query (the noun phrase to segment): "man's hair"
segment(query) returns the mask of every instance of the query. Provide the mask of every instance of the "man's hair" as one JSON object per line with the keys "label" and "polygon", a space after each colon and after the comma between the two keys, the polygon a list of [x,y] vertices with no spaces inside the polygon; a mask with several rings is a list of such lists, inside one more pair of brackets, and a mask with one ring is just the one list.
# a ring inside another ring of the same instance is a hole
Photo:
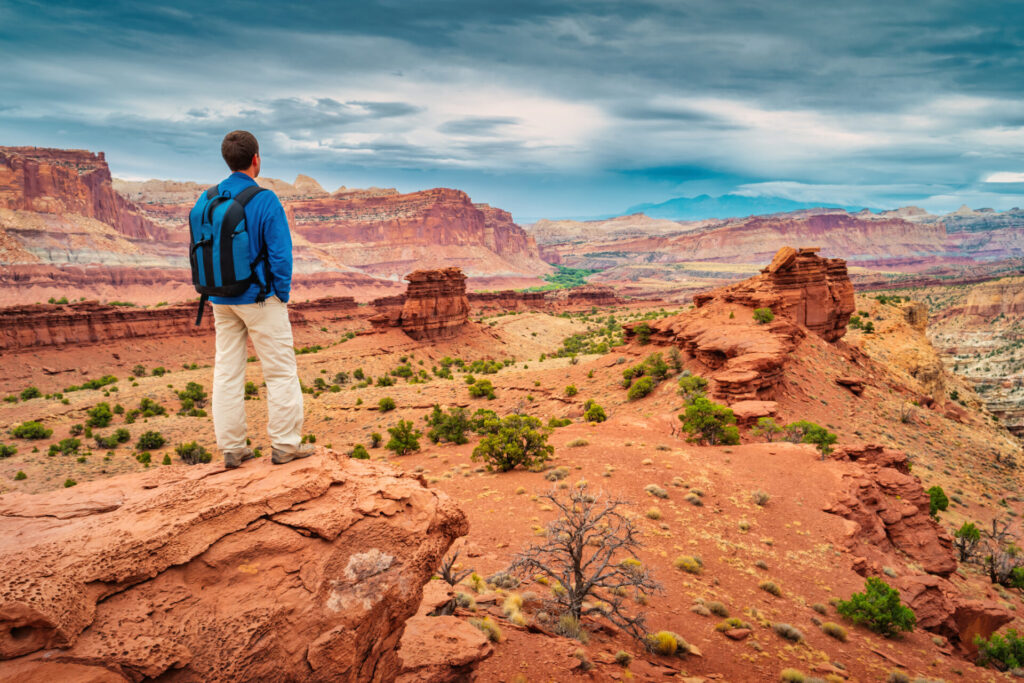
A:
{"label": "man's hair", "polygon": [[222,155],[230,170],[237,171],[248,169],[252,164],[254,156],[259,153],[259,147],[257,139],[250,132],[242,130],[236,130],[227,134],[222,141],[221,149]]}

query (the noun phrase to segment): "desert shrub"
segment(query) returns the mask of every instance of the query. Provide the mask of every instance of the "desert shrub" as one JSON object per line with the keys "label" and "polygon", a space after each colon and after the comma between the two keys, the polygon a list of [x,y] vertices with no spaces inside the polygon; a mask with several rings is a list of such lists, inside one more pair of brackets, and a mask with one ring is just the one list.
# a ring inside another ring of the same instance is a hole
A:
{"label": "desert shrub", "polygon": [[[560,606],[561,612],[578,620],[589,614],[602,617],[638,640],[644,639],[646,632],[643,613],[629,614],[624,598],[629,595],[638,600],[650,593],[662,590],[640,561],[633,556],[640,545],[639,533],[632,520],[620,511],[625,501],[607,498],[601,493],[592,494],[583,487],[572,487],[565,493],[552,491],[538,498],[558,509],[559,516],[546,525],[543,545],[532,545],[517,555],[511,569],[514,573],[530,576],[540,583],[546,581],[553,589],[553,601]],[[587,606],[588,602],[601,604]]]}
{"label": "desert shrub", "polygon": [[689,646],[683,638],[677,634],[669,631],[659,631],[648,635],[645,639],[645,643],[650,650],[657,654],[665,656],[678,656],[682,657],[689,654]]}
{"label": "desert shrub", "polygon": [[546,462],[554,452],[554,447],[546,443],[550,430],[543,427],[540,419],[530,416],[513,414],[502,419],[496,433],[486,435],[474,450],[471,457],[473,461],[483,460],[488,470],[508,471],[519,465],[529,469],[539,466]]}
{"label": "desert shrub", "polygon": [[559,418],[553,417],[549,419],[547,426],[552,429],[567,426],[573,422],[570,418]]}
{"label": "desert shrub", "polygon": [[102,402],[87,410],[88,419],[86,423],[89,427],[100,428],[108,426],[113,418],[113,413],[108,403]]}
{"label": "desert shrub", "polygon": [[690,574],[700,574],[703,570],[701,558],[687,555],[683,555],[676,558],[673,562],[674,567]]}
{"label": "desert shrub", "polygon": [[492,642],[500,642],[502,637],[501,631],[498,625],[487,615],[479,619],[470,619],[468,623],[481,630]]}
{"label": "desert shrub", "polygon": [[780,681],[783,683],[806,683],[807,679],[806,675],[797,669],[787,668],[780,673]]}
{"label": "desert shrub", "polygon": [[772,625],[773,630],[782,637],[795,643],[803,642],[804,638],[803,633],[798,629],[787,623],[777,622]]}
{"label": "desert shrub", "polygon": [[160,377],[165,375],[167,371],[164,367],[158,366],[152,370],[152,375]]}
{"label": "desert shrub", "polygon": [[565,387],[564,393],[567,397],[571,397],[577,395],[578,391],[577,387],[571,384]]}
{"label": "desert shrub", "polygon": [[684,414],[679,415],[683,430],[691,434],[687,441],[710,445],[739,443],[739,434],[736,425],[736,418],[732,410],[725,406],[713,402],[703,397],[697,397],[686,408]]}
{"label": "desert shrub", "polygon": [[394,400],[390,397],[382,397],[378,403],[378,407],[380,412],[388,412],[396,408],[396,404]]}
{"label": "desert shrub", "polygon": [[770,308],[762,308],[764,307],[754,309],[753,318],[758,324],[765,324],[774,320],[774,314]]}
{"label": "desert shrub", "polygon": [[[724,604],[718,601],[711,601],[704,603],[705,608],[712,614],[725,618],[729,618],[729,614],[728,610]],[[744,625],[743,628],[749,628],[749,625]]]}
{"label": "desert shrub", "polygon": [[751,430],[751,434],[756,437],[763,438],[768,442],[772,442],[776,435],[783,431],[783,427],[777,423],[772,417],[762,417],[757,419],[755,426]]}
{"label": "desert shrub", "polygon": [[556,633],[565,637],[572,638],[584,643],[588,643],[589,637],[579,619],[575,617],[570,613],[565,613],[560,616],[558,620],[554,625],[553,629]]}
{"label": "desert shrub", "polygon": [[752,492],[751,496],[752,502],[753,502],[760,507],[762,507],[767,504],[770,500],[770,495],[762,490],[759,490]]}
{"label": "desert shrub", "polygon": [[678,381],[678,388],[677,393],[684,398],[685,402],[688,404],[698,397],[702,398],[706,396],[706,392],[708,384],[707,380],[700,376],[696,375],[684,375]]}
{"label": "desert shrub", "polygon": [[244,396],[247,401],[253,398],[258,397],[259,389],[257,385],[253,382],[247,381],[244,388]]}
{"label": "desert shrub", "polygon": [[644,491],[653,496],[664,499],[668,499],[668,491],[662,487],[652,483],[645,486]]}
{"label": "desert shrub", "polygon": [[136,450],[141,451],[160,448],[165,445],[166,441],[162,434],[156,431],[147,431],[140,436],[136,444]]}
{"label": "desert shrub", "polygon": [[842,642],[846,642],[847,638],[847,632],[845,628],[840,625],[833,622],[826,622],[821,625],[821,629],[825,634]]}
{"label": "desert shrub", "polygon": [[978,664],[982,666],[992,665],[1001,670],[1012,670],[1024,667],[1024,637],[1020,636],[1015,629],[1008,629],[1005,636],[994,632],[988,641],[977,635],[974,641],[978,648],[979,655]]}
{"label": "desert shrub", "polygon": [[591,399],[585,403],[584,419],[588,422],[600,423],[606,421],[607,417],[605,411],[601,406]]}
{"label": "desert shrub", "polygon": [[978,547],[981,541],[981,532],[977,525],[971,522],[964,522],[962,526],[954,532],[954,546],[957,550],[959,559],[962,562],[970,560],[976,555]]}
{"label": "desert shrub", "polygon": [[649,343],[651,335],[653,331],[651,327],[646,322],[642,322],[633,327],[633,331],[637,339],[641,344],[645,345]]}
{"label": "desert shrub", "polygon": [[865,593],[854,593],[848,601],[840,601],[835,605],[839,614],[859,625],[863,624],[873,631],[887,637],[892,637],[903,631],[912,631],[916,623],[916,617],[911,609],[902,604],[898,591],[876,577],[869,577],[865,580]]}
{"label": "desert shrub", "polygon": [[644,375],[632,383],[628,390],[627,394],[628,400],[637,400],[646,396],[655,388],[656,384],[653,378]]}
{"label": "desert shrub", "polygon": [[116,449],[119,443],[114,435],[105,436],[99,435],[93,435],[98,448],[110,450]]}
{"label": "desert shrub", "polygon": [[772,595],[777,597],[781,596],[781,590],[777,584],[772,581],[766,581],[760,582],[758,587],[762,590]]}
{"label": "desert shrub", "polygon": [[726,619],[718,624],[716,626],[715,630],[718,632],[723,632],[736,629],[752,629],[751,624],[748,623],[739,618],[732,617]]}
{"label": "desert shrub", "polygon": [[391,377],[384,375],[378,377],[376,382],[376,386],[381,387],[387,387],[395,385],[395,380]]}
{"label": "desert shrub", "polygon": [[0,459],[14,456],[17,452],[17,447],[10,445],[0,444]]}
{"label": "desert shrub", "polygon": [[154,400],[147,397],[142,397],[138,410],[139,415],[146,418],[150,417],[166,415],[166,409],[160,404]]}
{"label": "desert shrub", "polygon": [[172,463],[172,459],[171,461],[170,455],[165,453],[161,463],[163,465],[171,465]]}
{"label": "desert shrub", "polygon": [[470,419],[467,411],[460,407],[455,407],[446,412],[442,411],[439,405],[435,404],[432,413],[425,418],[430,428],[426,436],[434,443],[442,441],[458,444],[464,444],[468,442],[467,431],[471,428]]}
{"label": "desert shrub", "polygon": [[944,491],[941,487],[936,485],[931,487],[926,491],[929,496],[929,512],[932,517],[938,519],[938,511],[946,511],[948,508],[949,500]]}
{"label": "desert shrub", "polygon": [[148,467],[151,463],[152,457],[150,451],[144,451],[136,454],[135,458],[139,463],[144,465]]}
{"label": "desert shrub", "polygon": [[494,388],[490,380],[486,379],[480,379],[469,386],[469,392],[472,397],[477,398],[485,397],[489,399],[494,399],[495,395]]}
{"label": "desert shrub", "polygon": [[614,656],[615,662],[621,666],[629,668],[628,667],[633,660],[633,656],[629,653],[623,650],[618,650]]}
{"label": "desert shrub", "polygon": [[382,435],[377,432],[373,432],[370,436],[371,443],[371,447],[375,448],[379,447],[382,440]]}
{"label": "desert shrub", "polygon": [[132,375],[136,377],[143,377],[147,375],[147,369],[142,364],[138,364],[132,368]]}
{"label": "desert shrub", "polygon": [[545,475],[546,480],[555,482],[566,478],[570,473],[570,468],[563,466],[550,469]]}
{"label": "desert shrub", "polygon": [[788,423],[783,429],[785,433],[785,439],[793,443],[808,443],[814,445],[819,451],[823,459],[833,451],[832,446],[837,440],[837,435],[817,424],[804,420]]}
{"label": "desert shrub", "polygon": [[49,438],[52,434],[54,430],[46,428],[40,423],[36,421],[27,421],[13,428],[12,433],[13,437],[30,440],[36,440]]}
{"label": "desert shrub", "polygon": [[53,456],[58,454],[67,455],[77,454],[82,442],[76,438],[66,438],[54,444],[51,444],[48,451],[48,455]]}
{"label": "desert shrub", "polygon": [[64,488],[69,488],[74,486],[77,485],[77,481],[72,478],[67,478],[63,484]]}
{"label": "desert shrub", "polygon": [[419,439],[422,435],[420,431],[415,429],[412,421],[400,420],[396,426],[388,428],[388,432],[391,437],[386,447],[397,455],[405,455],[411,452],[420,450]]}
{"label": "desert shrub", "polygon": [[34,386],[29,386],[22,390],[19,395],[22,401],[30,400],[36,398],[42,397],[42,392],[38,388]]}
{"label": "desert shrub", "polygon": [[192,465],[211,462],[212,456],[204,447],[193,441],[186,443],[180,444],[174,449],[182,462],[188,465]]}
{"label": "desert shrub", "polygon": [[356,459],[366,460],[371,459],[365,447],[361,444],[357,444],[353,449],[350,455],[351,458]]}
{"label": "desert shrub", "polygon": [[195,382],[188,382],[184,390],[176,392],[181,404],[181,408],[177,414],[198,417],[205,417],[206,413],[202,409],[206,404],[208,394],[200,384]]}
{"label": "desert shrub", "polygon": [[27,476],[25,472],[21,470],[18,470],[14,476],[14,480],[19,481],[21,481],[27,479]]}

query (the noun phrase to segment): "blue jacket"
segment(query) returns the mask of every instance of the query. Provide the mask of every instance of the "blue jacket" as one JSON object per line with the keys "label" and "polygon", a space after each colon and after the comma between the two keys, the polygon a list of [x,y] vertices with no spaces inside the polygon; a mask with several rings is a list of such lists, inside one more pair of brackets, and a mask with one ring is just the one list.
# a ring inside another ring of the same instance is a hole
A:
{"label": "blue jacket", "polygon": [[[277,196],[271,190],[264,190],[253,197],[245,207],[246,225],[250,240],[250,260],[255,260],[266,241],[269,265],[273,280],[271,293],[284,302],[289,302],[293,267],[291,235],[283,206]],[[219,184],[220,191],[228,191],[233,197],[247,187],[256,184],[255,180],[240,172],[234,172]],[[244,294],[236,297],[221,297],[211,296],[209,300],[215,304],[255,304],[260,288],[258,284],[252,284]],[[264,270],[261,264],[256,270],[260,281],[264,282]]]}

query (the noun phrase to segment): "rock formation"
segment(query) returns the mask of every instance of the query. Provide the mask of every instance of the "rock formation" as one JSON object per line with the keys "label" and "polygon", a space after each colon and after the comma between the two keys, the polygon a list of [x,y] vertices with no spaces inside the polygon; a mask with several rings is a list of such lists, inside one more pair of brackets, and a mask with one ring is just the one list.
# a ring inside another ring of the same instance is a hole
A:
{"label": "rock formation", "polygon": [[439,270],[418,270],[406,276],[409,286],[401,310],[394,309],[371,318],[371,323],[378,327],[400,327],[411,337],[418,340],[450,338],[456,336],[466,323],[469,315],[469,303],[466,295],[465,276],[459,268],[447,268]]}
{"label": "rock formation", "polygon": [[[696,310],[659,320],[639,322],[626,326],[627,336],[634,337],[638,326],[646,325],[654,342],[676,346],[708,368],[714,394],[730,403],[774,398],[775,387],[781,380],[788,355],[810,330],[831,343],[841,338],[854,307],[853,293],[843,260],[818,258],[815,249],[796,250],[788,247],[780,250],[769,266],[756,276],[737,284],[693,297]],[[757,324],[752,317],[753,308],[770,307],[777,316],[771,323]]]}
{"label": "rock formation", "polygon": [[859,463],[860,472],[843,476],[846,486],[826,510],[850,521],[848,548],[864,557],[858,565],[862,571],[878,574],[882,567],[882,554],[898,549],[929,573],[948,577],[957,567],[950,536],[929,514],[929,498],[917,477],[910,474],[909,462],[904,452],[876,445],[862,444],[837,447],[832,458]]}
{"label": "rock formation", "polygon": [[694,303],[699,308],[715,298],[756,308],[770,308],[776,315],[782,314],[832,343],[844,335],[851,315],[855,310],[853,288],[848,275],[845,262],[841,259],[824,259],[817,256],[818,248],[802,248],[782,247],[760,275],[728,287],[694,297]]}
{"label": "rock formation", "polygon": [[136,239],[167,239],[166,232],[141,215],[133,205],[115,192],[111,183],[111,175],[103,154],[93,154],[84,150],[64,150],[29,147],[2,147],[0,151],[0,206],[9,209],[54,214],[74,214],[95,219],[112,227],[126,237]]}
{"label": "rock formation", "polygon": [[327,450],[308,459],[278,467],[262,459],[230,472],[217,465],[167,467],[85,484],[70,490],[39,495],[9,494],[0,503],[0,547],[5,561],[0,569],[0,658],[6,679],[48,680],[137,681],[153,678],[174,681],[394,681],[402,667],[396,652],[405,621],[418,610],[423,587],[454,539],[468,531],[465,516],[445,494],[426,488],[422,481],[381,464],[357,462]]}

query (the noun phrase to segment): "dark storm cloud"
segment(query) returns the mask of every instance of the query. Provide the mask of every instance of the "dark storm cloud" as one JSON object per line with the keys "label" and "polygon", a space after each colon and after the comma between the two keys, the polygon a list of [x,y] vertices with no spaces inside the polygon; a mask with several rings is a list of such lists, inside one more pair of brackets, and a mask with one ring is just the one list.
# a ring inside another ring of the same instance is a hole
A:
{"label": "dark storm cloud", "polygon": [[[1024,171],[1024,109],[1019,78],[1024,66],[1024,3],[952,1],[823,3],[817,0],[774,2],[703,0],[511,0],[500,3],[467,0],[268,3],[238,0],[216,3],[180,0],[170,7],[131,2],[78,3],[9,1],[0,5],[0,128],[5,142],[104,148],[116,172],[156,176],[168,168],[184,177],[210,172],[200,158],[232,127],[254,128],[278,165],[339,182],[382,182],[391,166],[399,177],[430,185],[472,183],[492,204],[528,196],[530,205],[509,206],[521,214],[596,214],[685,192],[723,192],[781,182],[791,192],[865,192],[884,201],[925,200],[930,187],[945,198],[1013,194],[1016,185],[983,183],[990,173]],[[885,182],[907,190],[897,198],[879,189]],[[477,169],[469,180],[452,169]],[[157,150],[161,164],[146,163]]]}

